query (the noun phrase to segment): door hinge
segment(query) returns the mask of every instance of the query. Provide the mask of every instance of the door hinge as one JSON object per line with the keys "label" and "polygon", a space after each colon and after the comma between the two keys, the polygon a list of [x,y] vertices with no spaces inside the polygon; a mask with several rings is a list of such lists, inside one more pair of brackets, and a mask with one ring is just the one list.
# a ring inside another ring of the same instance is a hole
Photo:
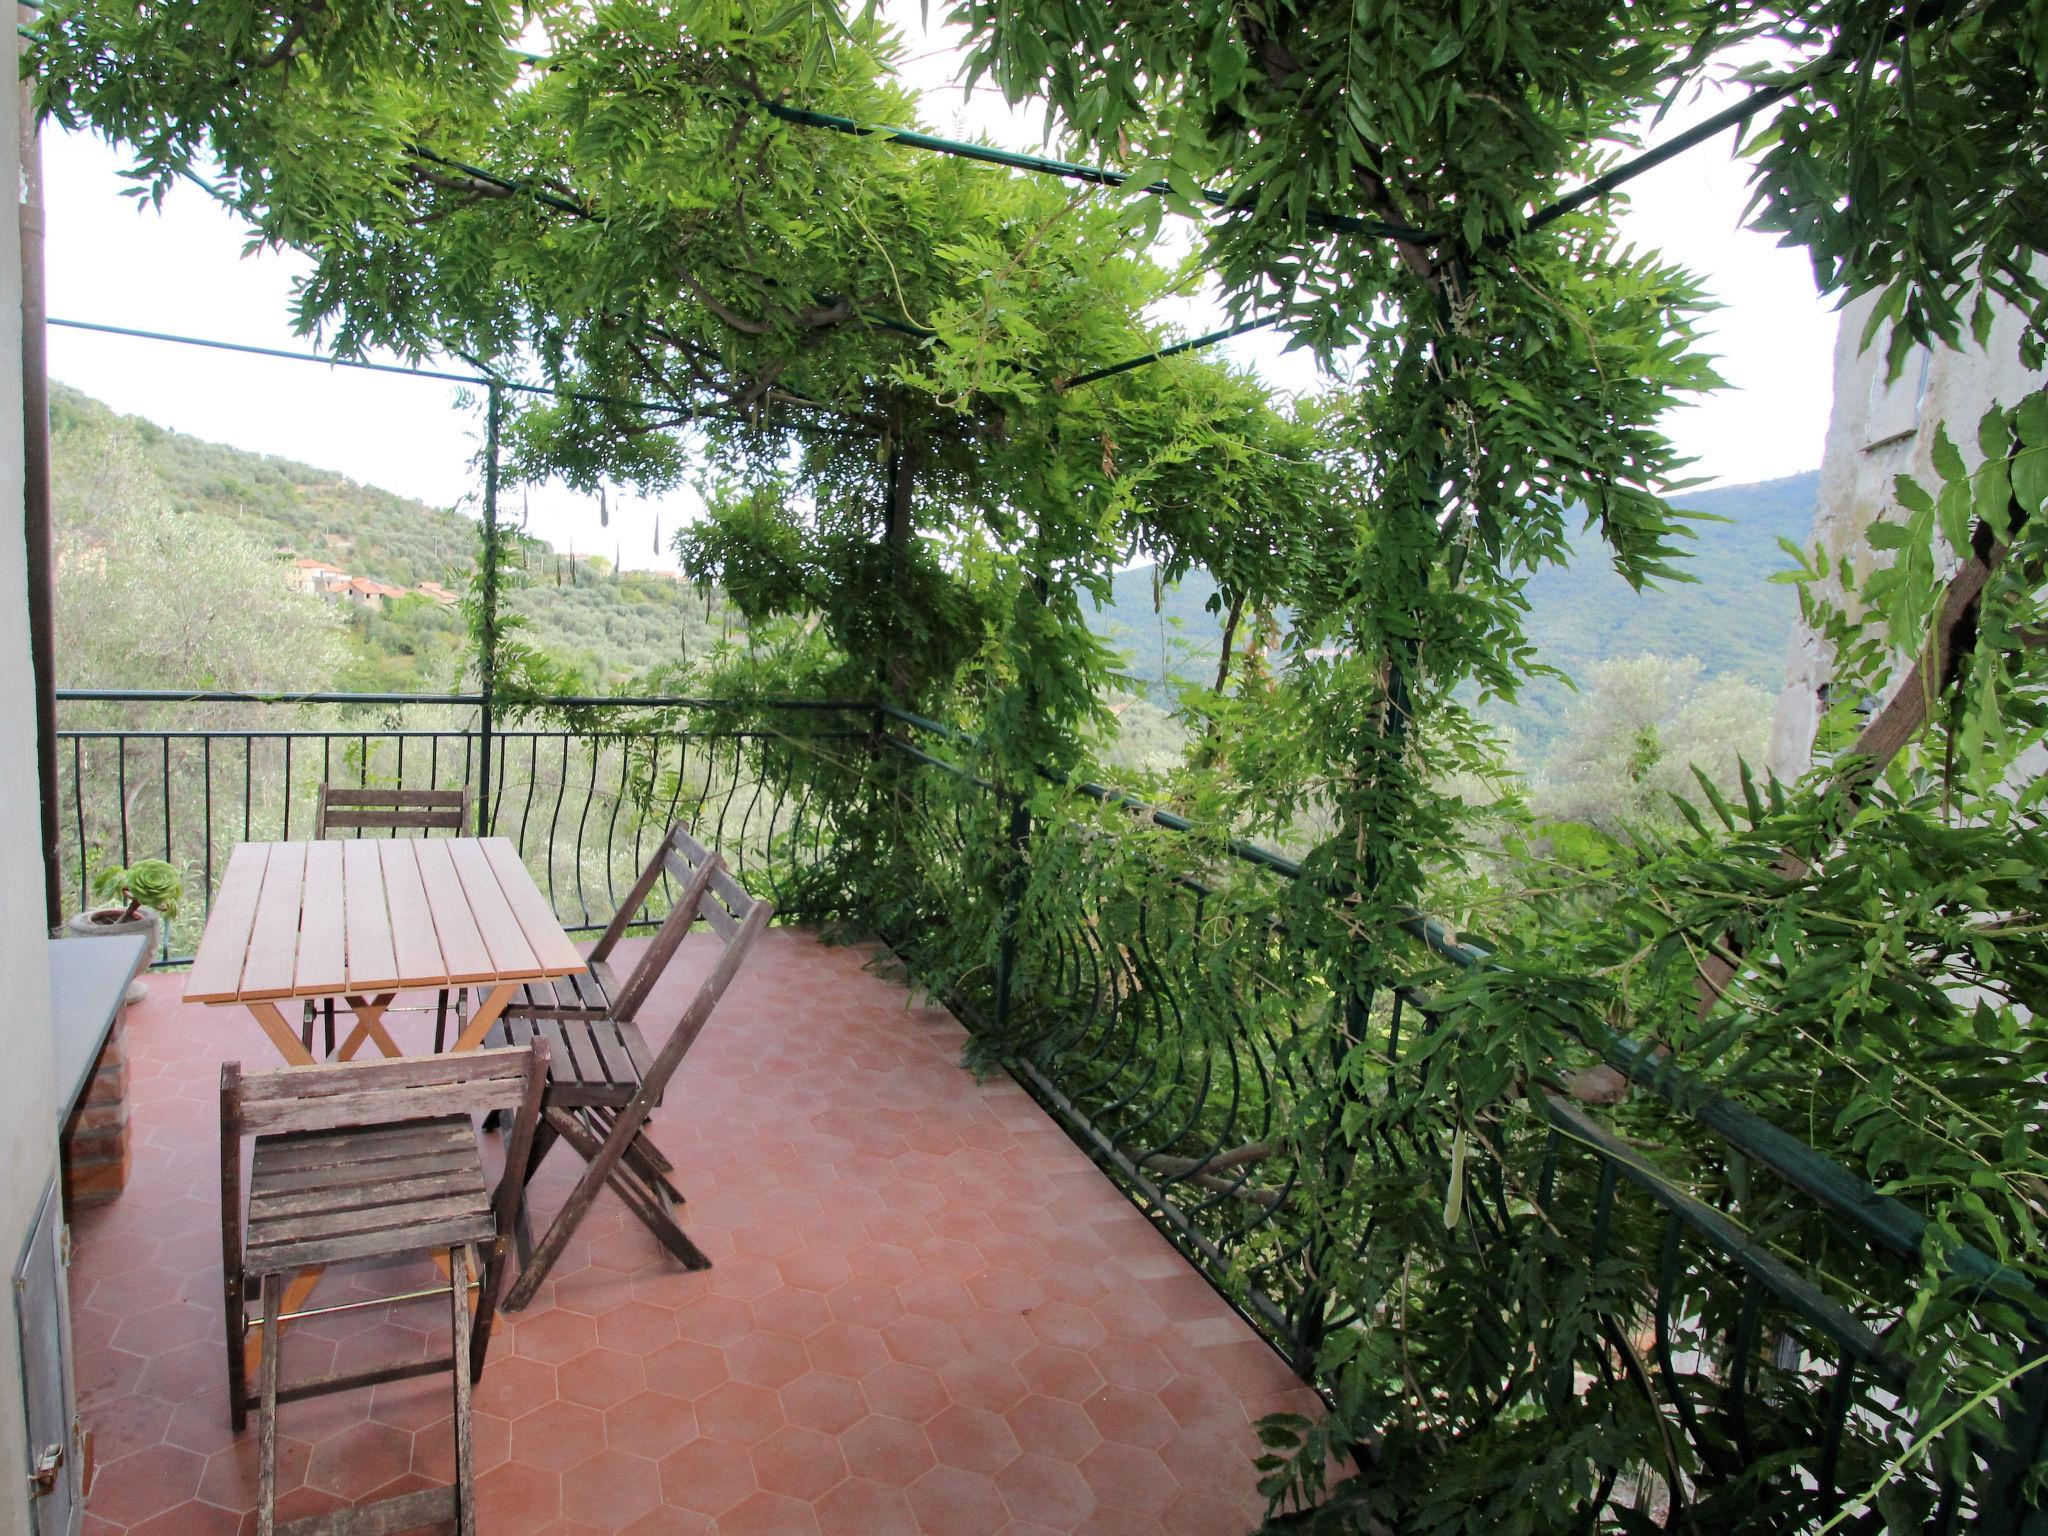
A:
{"label": "door hinge", "polygon": [[56,1489],[59,1473],[65,1459],[65,1447],[60,1443],[52,1443],[44,1448],[36,1458],[29,1476],[32,1499],[47,1496]]}
{"label": "door hinge", "polygon": [[58,1234],[58,1257],[60,1265],[65,1268],[69,1268],[72,1260],[72,1230],[67,1222],[60,1226]]}

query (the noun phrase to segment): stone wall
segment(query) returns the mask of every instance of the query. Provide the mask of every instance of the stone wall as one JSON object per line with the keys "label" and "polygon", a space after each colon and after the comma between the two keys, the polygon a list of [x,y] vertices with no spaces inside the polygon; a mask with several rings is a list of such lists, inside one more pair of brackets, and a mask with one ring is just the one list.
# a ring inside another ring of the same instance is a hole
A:
{"label": "stone wall", "polygon": [[[21,366],[21,294],[18,220],[0,217],[0,784],[9,788],[0,798],[0,976],[7,978],[7,1005],[0,1013],[0,1249],[10,1276],[57,1165],[53,1052],[48,996],[47,935],[37,793],[36,730],[28,634],[23,489]],[[18,1340],[11,1295],[0,1330],[0,1475],[9,1491],[0,1500],[0,1536],[18,1536],[31,1530],[31,1510],[25,1491],[28,1457]],[[0,111],[0,186],[20,188],[18,112]],[[16,80],[18,37],[11,25],[0,48],[0,71]]]}
{"label": "stone wall", "polygon": [[[1895,380],[1886,378],[1887,335],[1882,329],[1867,350],[1859,346],[1878,296],[1867,295],[1844,308],[1835,344],[1833,406],[1824,453],[1813,537],[1835,562],[1848,553],[1860,570],[1871,568],[1877,558],[1867,545],[1867,530],[1874,521],[1901,516],[1892,488],[1902,473],[1930,486],[1936,480],[1931,461],[1936,426],[1943,424],[1969,464],[1978,462],[1977,423],[1993,402],[2010,406],[2048,380],[2019,366],[2019,319],[2002,305],[1985,347],[1914,349]],[[1790,642],[1786,686],[1778,701],[1768,760],[1771,772],[1789,781],[1808,769],[1831,660],[1805,625],[1797,624]]]}

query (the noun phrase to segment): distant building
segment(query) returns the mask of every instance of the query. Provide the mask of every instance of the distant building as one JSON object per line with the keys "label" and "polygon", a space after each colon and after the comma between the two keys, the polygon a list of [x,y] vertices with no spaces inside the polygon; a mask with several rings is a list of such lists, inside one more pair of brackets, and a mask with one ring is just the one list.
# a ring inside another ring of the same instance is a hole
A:
{"label": "distant building", "polygon": [[437,582],[428,581],[422,583],[415,589],[417,593],[444,607],[456,604],[460,595]]}
{"label": "distant building", "polygon": [[389,601],[407,595],[406,589],[379,583],[367,578],[358,577],[348,580],[342,594],[345,600],[355,605],[382,610]]}
{"label": "distant building", "polygon": [[309,558],[299,558],[292,562],[290,580],[293,587],[303,593],[328,597],[338,596],[348,585],[351,579],[348,573],[321,560]]}
{"label": "distant building", "polygon": [[[1896,379],[1887,378],[1887,332],[1881,330],[1867,348],[1858,348],[1879,295],[1870,294],[1853,301],[1842,313],[1835,347],[1833,404],[1823,458],[1813,537],[1836,564],[1847,554],[1861,573],[1882,559],[1868,545],[1871,524],[1901,517],[1893,486],[1902,473],[1929,487],[1938,481],[1931,460],[1937,426],[1946,425],[1949,437],[1972,467],[1982,458],[1977,445],[1977,423],[1994,402],[2009,407],[2048,384],[2048,374],[2026,370],[2018,361],[2019,316],[2003,303],[1984,347],[1914,347]],[[1770,771],[1788,782],[1809,768],[1833,661],[1804,622],[1796,624],[1790,646],[1787,681],[1777,705],[1768,759]]]}

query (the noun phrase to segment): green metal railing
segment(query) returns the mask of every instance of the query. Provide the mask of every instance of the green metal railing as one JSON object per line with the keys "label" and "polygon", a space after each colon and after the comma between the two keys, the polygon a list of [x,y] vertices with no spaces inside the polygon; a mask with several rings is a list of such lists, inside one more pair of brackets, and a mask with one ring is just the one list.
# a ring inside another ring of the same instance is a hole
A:
{"label": "green metal railing", "polygon": [[805,871],[816,867],[834,837],[828,812],[787,767],[764,763],[761,748],[778,736],[778,722],[807,717],[825,723],[806,739],[865,747],[869,706],[804,700],[750,704],[743,720],[718,701],[676,697],[561,697],[534,702],[534,709],[579,723],[482,727],[480,695],[309,693],[281,699],[240,693],[59,689],[61,874],[69,899],[88,906],[92,868],[158,856],[182,871],[188,896],[177,919],[165,927],[158,965],[184,963],[196,947],[216,881],[235,842],[309,836],[321,783],[417,788],[470,788],[479,795],[477,831],[511,839],[567,929],[587,933],[604,927],[663,829],[682,819],[720,848],[734,868],[793,919],[807,914]]}
{"label": "green metal railing", "polygon": [[[1715,1089],[1625,1040],[1584,1040],[1666,1118],[1671,1147],[1746,1169],[1747,1197],[1711,1205],[1576,1103],[1537,1089],[1530,1102],[1547,1127],[1537,1191],[1510,1190],[1496,1161],[1480,1160],[1463,1187],[1470,1243],[1506,1268],[1556,1220],[1586,1240],[1575,1261],[1590,1286],[1625,1286],[1579,1354],[1574,1380],[1504,1382],[1500,1415],[1560,1413],[1585,1392],[1635,1393],[1662,1422],[1668,1453],[1594,1489],[1596,1527],[1789,1532],[1822,1528],[2041,1533],[2048,1513],[2031,1487],[2048,1457],[2048,1371],[2025,1368],[2048,1352],[2048,1305],[2022,1277],[1971,1247],[1943,1249],[1943,1262],[1980,1296],[1979,1326],[2010,1343],[2024,1369],[1958,1458],[1908,1456],[1930,1428],[1904,1407],[1914,1365],[1889,1339],[1914,1294],[1929,1246],[1922,1216]],[[989,934],[1000,963],[956,984],[951,1002],[1018,1077],[1308,1380],[1330,1335],[1371,1325],[1321,1283],[1318,1245],[1334,1241],[1296,1201],[1314,1151],[1273,1144],[1289,1104],[1328,1086],[1329,1058],[1301,1049],[1318,981],[1285,933],[1285,887],[1303,871],[1277,851],[1236,840],[1218,845],[1232,870],[1228,900],[1210,882],[1167,873],[1132,890],[1127,862],[1095,887],[1071,840],[1099,847],[1105,833],[1085,812],[1024,827],[1026,839],[1062,839],[1063,918],[1051,934],[1028,931],[1037,913],[1006,903],[999,873],[1025,856],[1003,791],[971,771],[973,741],[938,723],[890,709],[880,745],[911,770],[900,823],[933,916]],[[1324,990],[1321,1007],[1343,1011],[1398,1085],[1406,1041],[1436,1010],[1431,994],[1416,984],[1366,1006]],[[1418,913],[1397,937],[1417,977],[1485,964],[1486,951]],[[1401,1173],[1447,1186],[1448,1149],[1396,1132],[1362,1153]],[[1189,822],[1098,784],[1069,785],[1079,803],[1115,804],[1165,832],[1196,832]],[[1826,1228],[1828,1251],[1786,1254],[1770,1239],[1795,1213]],[[1844,1512],[1878,1481],[1888,1485],[1884,1511]]]}

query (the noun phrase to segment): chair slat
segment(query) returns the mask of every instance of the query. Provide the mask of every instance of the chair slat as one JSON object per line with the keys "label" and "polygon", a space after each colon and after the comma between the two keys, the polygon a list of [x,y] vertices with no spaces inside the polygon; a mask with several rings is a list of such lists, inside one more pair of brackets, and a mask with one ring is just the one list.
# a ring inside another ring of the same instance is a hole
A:
{"label": "chair slat", "polygon": [[494,1234],[489,1209],[482,1212],[437,1222],[413,1224],[396,1231],[389,1229],[345,1234],[249,1250],[248,1265],[250,1273],[277,1273],[365,1258],[385,1257],[395,1250],[404,1252],[429,1251],[487,1239]]}
{"label": "chair slat", "polygon": [[251,1252],[288,1243],[461,1220],[488,1211],[488,1201],[479,1194],[466,1190],[402,1206],[386,1203],[340,1207],[333,1206],[275,1214],[251,1207],[248,1241]]}
{"label": "chair slat", "polygon": [[[729,942],[738,931],[739,921],[719,899],[707,899],[701,902],[696,915],[706,920],[722,939]],[[696,872],[679,854],[670,853],[665,856],[665,863],[672,877],[686,885],[692,880]],[[715,872],[711,881],[716,882]]]}
{"label": "chair slat", "polygon": [[462,789],[384,788],[328,785],[323,787],[331,806],[359,807],[392,806],[436,808],[446,810],[459,810],[469,793]]}
{"label": "chair slat", "polygon": [[467,829],[470,800],[469,789],[411,789],[391,787],[357,787],[322,784],[316,817],[315,838],[326,839],[331,832],[405,829],[462,831]]}
{"label": "chair slat", "polygon": [[467,1152],[473,1143],[472,1129],[466,1121],[418,1121],[389,1129],[350,1128],[334,1133],[316,1133],[273,1137],[267,1145],[267,1165],[274,1176],[290,1171],[310,1173],[329,1172],[339,1167],[356,1167],[374,1161],[402,1162]]}
{"label": "chair slat", "polygon": [[473,1161],[473,1148],[465,1146],[447,1150],[426,1151],[394,1156],[374,1163],[330,1161],[322,1164],[268,1169],[261,1187],[268,1194],[286,1195],[323,1190],[361,1181],[367,1174],[381,1180],[404,1181],[438,1176],[462,1169]]}
{"label": "chair slat", "polygon": [[400,1206],[423,1200],[462,1198],[481,1204],[487,1202],[488,1192],[480,1162],[473,1156],[427,1173],[407,1167],[385,1169],[373,1180],[336,1181],[316,1187],[282,1187],[269,1178],[252,1185],[250,1219],[252,1225],[339,1209],[367,1209],[379,1206]]}

